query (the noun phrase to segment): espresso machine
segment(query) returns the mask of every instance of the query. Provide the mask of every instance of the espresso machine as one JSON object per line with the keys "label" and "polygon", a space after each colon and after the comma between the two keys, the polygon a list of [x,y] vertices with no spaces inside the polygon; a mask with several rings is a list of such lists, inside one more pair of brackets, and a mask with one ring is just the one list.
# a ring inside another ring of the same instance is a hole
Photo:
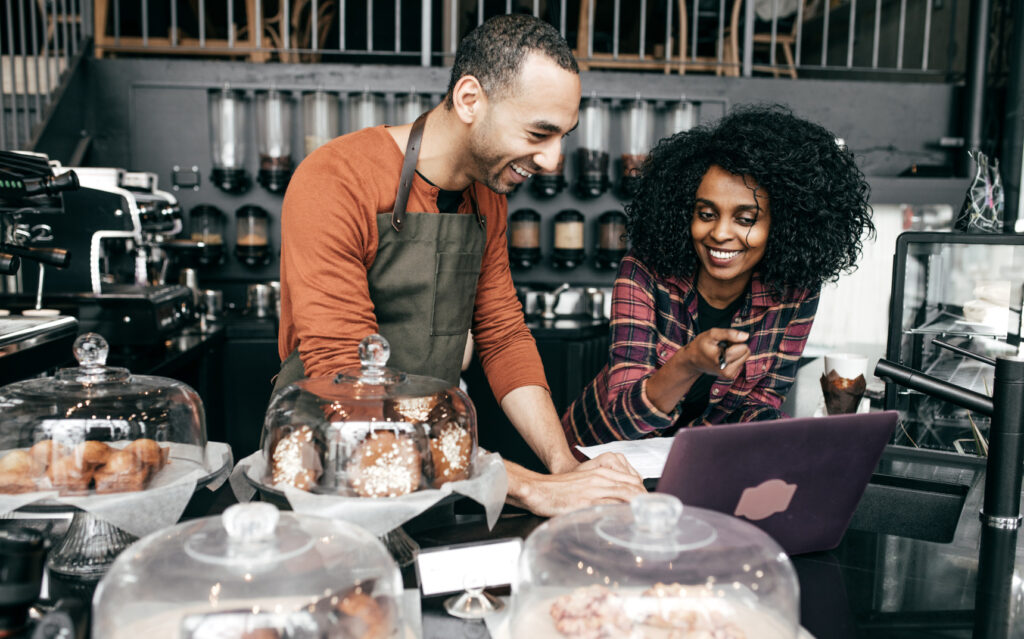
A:
{"label": "espresso machine", "polygon": [[[74,167],[81,188],[61,194],[61,206],[28,211],[14,210],[5,215],[11,242],[28,251],[52,250],[58,245],[75,260],[64,269],[22,269],[19,292],[35,292],[35,303],[77,317],[83,329],[99,332],[114,346],[156,345],[167,335],[193,320],[193,296],[187,287],[160,283],[159,246],[165,235],[180,230],[180,211],[172,195],[158,190],[154,174],[128,172],[118,168]],[[6,299],[9,308],[31,304],[30,296],[23,295],[16,299]],[[50,173],[67,171],[67,167],[49,166]],[[151,271],[155,274],[156,285],[150,282]]]}
{"label": "espresso machine", "polygon": [[[67,267],[71,255],[66,250],[56,247],[26,247],[15,241],[15,226],[8,222],[11,214],[31,220],[35,211],[62,211],[62,192],[79,186],[72,171],[55,175],[44,155],[0,151],[0,277],[0,290],[8,290],[16,286],[16,279],[19,274],[45,264],[58,268]],[[0,295],[0,386],[25,377],[44,373],[67,362],[71,351],[71,345],[77,333],[78,322],[73,316],[57,312],[21,315],[11,314],[10,305]],[[20,228],[22,234],[45,233],[45,229],[37,225],[27,224]]]}

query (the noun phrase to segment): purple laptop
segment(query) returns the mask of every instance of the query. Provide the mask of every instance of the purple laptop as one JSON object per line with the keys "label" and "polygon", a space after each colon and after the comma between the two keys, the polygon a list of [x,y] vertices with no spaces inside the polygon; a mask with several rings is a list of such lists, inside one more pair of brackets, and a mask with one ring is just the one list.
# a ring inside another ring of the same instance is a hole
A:
{"label": "purple laptop", "polygon": [[838,546],[879,459],[897,424],[897,411],[887,411],[816,418],[795,418],[763,422],[720,425],[679,430],[671,449],[656,491],[674,495],[684,503],[741,517],[764,530],[790,554],[827,550]]}

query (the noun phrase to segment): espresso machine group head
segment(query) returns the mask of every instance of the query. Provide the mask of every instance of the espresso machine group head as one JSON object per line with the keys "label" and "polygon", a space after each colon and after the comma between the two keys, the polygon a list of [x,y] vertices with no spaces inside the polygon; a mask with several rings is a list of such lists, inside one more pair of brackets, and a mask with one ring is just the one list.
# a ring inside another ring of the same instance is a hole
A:
{"label": "espresso machine group head", "polygon": [[31,233],[23,229],[19,235],[16,231],[10,216],[47,211],[62,210],[61,192],[77,190],[80,184],[74,171],[54,172],[47,157],[41,154],[9,151],[0,151],[0,215],[5,214],[0,222],[0,275],[14,275],[19,269],[22,258],[43,264],[64,268],[70,263],[70,252],[62,248],[24,246],[22,240]]}

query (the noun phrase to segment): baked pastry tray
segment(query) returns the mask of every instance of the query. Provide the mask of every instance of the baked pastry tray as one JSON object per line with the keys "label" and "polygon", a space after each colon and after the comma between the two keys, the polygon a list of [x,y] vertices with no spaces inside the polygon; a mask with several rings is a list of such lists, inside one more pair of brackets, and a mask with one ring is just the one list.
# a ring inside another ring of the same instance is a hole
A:
{"label": "baked pastry tray", "polygon": [[[219,442],[208,442],[205,448],[196,454],[196,446],[171,444],[170,463],[156,474],[144,490],[97,494],[93,490],[80,494],[56,495],[55,491],[0,495],[0,513],[15,511],[34,513],[56,513],[86,511],[135,536],[140,537],[173,524],[177,522],[193,494],[200,488],[215,490],[226,481],[233,466],[231,450],[227,444]],[[177,446],[188,447],[176,451]]]}
{"label": "baked pastry tray", "polygon": [[482,505],[486,512],[489,526],[493,526],[502,509],[507,492],[507,477],[501,456],[493,453],[478,453],[472,476],[468,479],[450,482],[437,489],[425,489],[397,497],[352,497],[312,493],[280,485],[268,486],[260,479],[266,476],[266,464],[262,450],[239,461],[232,473],[230,481],[236,497],[240,502],[249,501],[258,492],[263,499],[278,506],[300,513],[343,520],[359,525],[376,535],[380,536],[402,525],[430,509],[467,497]]}

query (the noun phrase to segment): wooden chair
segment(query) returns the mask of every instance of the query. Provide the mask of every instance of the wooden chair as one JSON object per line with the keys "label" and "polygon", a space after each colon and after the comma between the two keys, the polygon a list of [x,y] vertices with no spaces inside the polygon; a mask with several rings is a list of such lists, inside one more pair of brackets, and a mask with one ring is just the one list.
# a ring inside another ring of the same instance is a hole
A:
{"label": "wooden chair", "polygon": [[[263,34],[269,39],[273,47],[280,51],[279,58],[283,63],[308,62],[318,62],[322,56],[317,53],[301,53],[285,50],[284,35],[284,3],[280,1],[277,14],[262,21]],[[289,49],[309,49],[312,45],[312,31],[314,22],[312,18],[312,3],[308,0],[293,0],[289,22]],[[317,7],[317,41],[321,47],[331,29],[335,12],[335,0],[319,0]],[[265,56],[269,59],[270,53],[266,51]]]}
{"label": "wooden chair", "polygon": [[[807,0],[800,0],[804,5],[803,10],[794,16],[792,27],[788,32],[777,31],[775,37],[775,45],[781,50],[785,63],[785,70],[783,71],[778,64],[752,64],[752,71],[771,73],[777,78],[784,72],[790,77],[796,80],[797,74],[793,52],[797,37],[800,19],[806,15]],[[740,17],[743,10],[744,0],[735,0],[732,9],[730,23],[725,35],[727,42],[725,75],[734,76],[740,76],[741,64],[739,53],[739,41],[743,36],[740,29]],[[758,48],[768,49],[770,54],[772,42],[772,36],[770,32],[754,32],[752,46],[756,52]]]}
{"label": "wooden chair", "polygon": [[621,53],[616,57],[609,53],[593,53],[588,56],[590,24],[591,2],[596,4],[597,0],[581,0],[577,33],[577,46],[574,52],[581,70],[596,68],[639,70],[659,69],[668,74],[674,70],[683,75],[686,71],[712,71],[722,76],[722,66],[716,57],[698,57],[694,59],[689,59],[687,0],[676,0],[676,17],[679,26],[678,49],[672,48],[674,58],[666,61],[664,53],[670,43],[656,43],[654,47],[655,54],[642,58],[636,53]]}

